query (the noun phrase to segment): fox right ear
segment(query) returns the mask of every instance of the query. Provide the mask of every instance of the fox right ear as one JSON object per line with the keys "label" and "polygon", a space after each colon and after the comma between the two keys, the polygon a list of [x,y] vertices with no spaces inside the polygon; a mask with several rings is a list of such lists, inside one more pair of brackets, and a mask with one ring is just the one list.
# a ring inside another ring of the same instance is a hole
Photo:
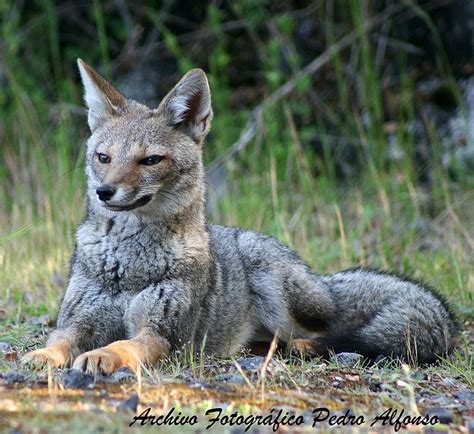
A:
{"label": "fox right ear", "polygon": [[205,73],[199,69],[193,69],[188,72],[168,94],[163,100],[157,110],[159,113],[163,114],[171,126],[181,130],[190,136],[196,143],[201,144],[209,131],[212,118],[211,96],[208,82]]}
{"label": "fox right ear", "polygon": [[124,112],[126,104],[126,98],[117,90],[104,78],[81,59],[77,59],[78,67],[84,87],[84,99],[88,107],[88,123],[92,132],[111,117],[118,115]]}

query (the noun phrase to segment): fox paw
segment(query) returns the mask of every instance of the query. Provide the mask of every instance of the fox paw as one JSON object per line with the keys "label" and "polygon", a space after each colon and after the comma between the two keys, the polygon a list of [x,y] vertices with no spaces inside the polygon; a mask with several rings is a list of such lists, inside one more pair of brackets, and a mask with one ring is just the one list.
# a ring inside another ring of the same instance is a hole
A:
{"label": "fox paw", "polygon": [[73,364],[73,368],[81,370],[90,373],[103,372],[101,373],[109,374],[120,368],[123,365],[120,356],[116,353],[106,348],[100,348],[95,350],[89,351],[82,354],[76,358]]}
{"label": "fox paw", "polygon": [[54,348],[44,348],[36,350],[27,353],[21,358],[21,363],[39,367],[43,365],[48,364],[53,367],[59,367],[63,366],[66,362],[67,358],[61,352]]}
{"label": "fox paw", "polygon": [[293,339],[288,342],[287,347],[290,352],[297,353],[301,355],[312,356],[316,355],[317,353],[314,342],[308,339]]}

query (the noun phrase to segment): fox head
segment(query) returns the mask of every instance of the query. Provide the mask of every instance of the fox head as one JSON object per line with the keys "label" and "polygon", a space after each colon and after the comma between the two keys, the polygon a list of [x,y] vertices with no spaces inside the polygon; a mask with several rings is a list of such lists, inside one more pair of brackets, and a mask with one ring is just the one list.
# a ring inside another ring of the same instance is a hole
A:
{"label": "fox head", "polygon": [[193,201],[203,199],[203,184],[202,144],[210,128],[212,114],[210,90],[205,73],[199,69],[190,70],[165,97],[157,108],[152,109],[125,97],[105,79],[79,58],[78,65],[84,88],[84,97],[88,110],[88,123],[92,134],[87,142],[86,167],[88,186],[89,205],[98,211],[108,214],[129,211],[142,214],[161,215],[173,215],[190,206]]}

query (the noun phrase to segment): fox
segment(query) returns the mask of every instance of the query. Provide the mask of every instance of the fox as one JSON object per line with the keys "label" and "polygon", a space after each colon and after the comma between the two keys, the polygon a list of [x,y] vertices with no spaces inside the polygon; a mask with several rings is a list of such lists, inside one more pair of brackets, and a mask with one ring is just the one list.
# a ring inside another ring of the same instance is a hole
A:
{"label": "fox", "polygon": [[206,74],[200,69],[189,70],[155,109],[125,97],[107,80],[82,60],[77,60],[83,85],[90,135],[85,156],[87,209],[85,219],[77,229],[68,285],[61,302],[55,329],[48,338],[45,347],[28,352],[22,359],[24,363],[62,367],[68,365],[85,372],[111,373],[124,366],[136,371],[143,366],[153,366],[160,360],[188,345],[192,348],[203,348],[206,354],[229,357],[257,343],[270,344],[276,336],[285,345],[325,357],[337,352],[356,352],[371,360],[383,356],[422,363],[431,363],[452,351],[458,330],[457,319],[444,298],[427,285],[407,277],[370,268],[355,268],[326,275],[315,272],[290,248],[276,239],[258,232],[208,223],[205,214],[206,189],[203,149],[213,116],[211,93]]}

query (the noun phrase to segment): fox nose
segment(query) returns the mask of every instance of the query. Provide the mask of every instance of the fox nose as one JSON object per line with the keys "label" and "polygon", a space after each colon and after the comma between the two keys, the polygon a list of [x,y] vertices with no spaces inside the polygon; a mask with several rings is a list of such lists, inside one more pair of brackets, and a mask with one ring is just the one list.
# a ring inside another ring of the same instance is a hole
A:
{"label": "fox nose", "polygon": [[103,201],[107,201],[110,200],[115,193],[116,189],[108,185],[99,186],[96,190],[99,200]]}

